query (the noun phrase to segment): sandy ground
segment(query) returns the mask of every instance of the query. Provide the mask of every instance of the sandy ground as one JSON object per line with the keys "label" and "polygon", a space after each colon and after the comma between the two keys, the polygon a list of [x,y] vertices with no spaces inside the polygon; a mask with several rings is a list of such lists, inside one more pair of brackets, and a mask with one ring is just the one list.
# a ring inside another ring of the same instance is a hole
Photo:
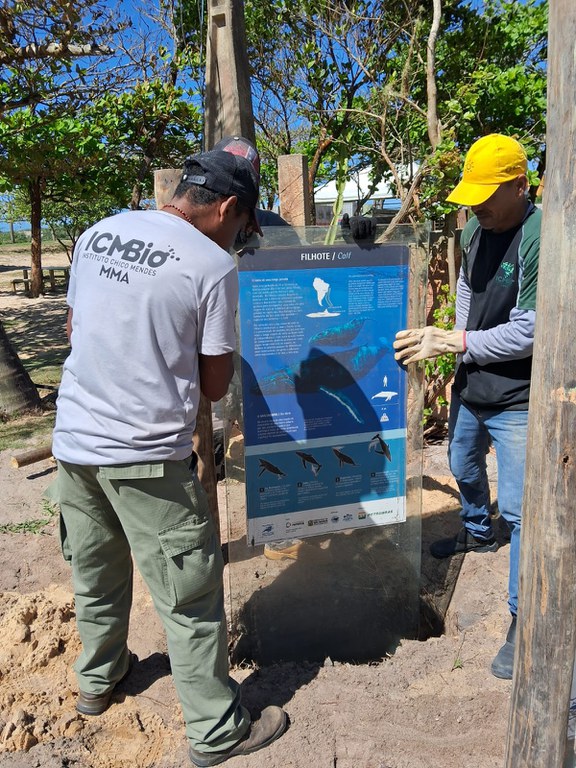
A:
{"label": "sandy ground", "polygon": [[[503,765],[511,684],[492,677],[489,665],[507,629],[506,586],[509,547],[504,544],[496,553],[469,555],[451,563],[435,561],[426,552],[430,540],[458,529],[458,503],[442,445],[427,447],[424,453],[421,590],[426,603],[446,613],[446,633],[425,640],[403,639],[392,655],[363,664],[325,660],[280,662],[263,665],[244,663],[232,668],[232,676],[242,684],[245,704],[255,712],[270,703],[283,705],[292,721],[288,732],[268,749],[231,763],[240,768],[383,768],[493,768]],[[128,766],[170,768],[188,765],[184,729],[171,677],[163,631],[140,579],[136,579],[129,647],[140,657],[128,679],[116,690],[111,708],[99,718],[82,717],[73,709],[77,688],[72,666],[80,648],[75,622],[69,569],[60,556],[56,516],[38,533],[0,533],[0,766],[14,768],[124,768]],[[46,512],[41,498],[55,474],[50,459],[20,470],[10,466],[11,451],[0,452],[0,525],[42,519]],[[0,318],[19,316],[26,327],[46,330],[46,317],[52,317],[51,338],[62,338],[65,308],[62,294],[31,301],[10,293],[8,279],[12,265],[0,266]],[[236,522],[243,519],[242,485],[231,480],[218,483],[223,530],[227,530],[226,509]],[[273,578],[278,564],[267,561],[259,552],[245,564],[258,577]],[[427,619],[423,618],[423,634],[430,634]],[[225,575],[235,581],[234,564]]]}

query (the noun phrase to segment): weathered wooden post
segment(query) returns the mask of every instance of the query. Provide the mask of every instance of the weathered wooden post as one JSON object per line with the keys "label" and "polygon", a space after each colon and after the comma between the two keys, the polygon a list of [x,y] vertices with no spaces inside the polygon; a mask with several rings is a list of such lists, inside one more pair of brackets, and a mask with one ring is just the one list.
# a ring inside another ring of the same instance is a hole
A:
{"label": "weathered wooden post", "polygon": [[241,135],[255,143],[255,133],[245,29],[243,0],[211,0],[209,11],[207,52],[204,144],[205,149],[211,149],[223,136]]}
{"label": "weathered wooden post", "polygon": [[[206,80],[204,150],[208,150],[225,135],[242,135],[255,143],[255,135],[245,34],[243,0],[212,0],[209,10]],[[215,525],[220,534],[216,475],[214,459],[214,445],[211,404],[202,395],[197,418],[194,445],[198,458],[198,475],[207,493]],[[173,169],[162,169],[155,172],[155,197],[157,209],[169,202],[177,185],[181,171]]]}
{"label": "weathered wooden post", "polygon": [[[204,149],[209,151],[223,136],[241,135],[255,143],[255,134],[246,43],[243,0],[212,0],[209,7],[204,126]],[[195,447],[203,464],[201,477],[203,485],[208,494],[215,519],[219,519],[216,475],[214,463],[212,420],[210,405],[202,398],[195,437]]]}
{"label": "weathered wooden post", "polygon": [[293,155],[283,155],[278,158],[278,169],[280,212],[283,218],[292,226],[301,227],[311,225],[311,213],[309,203],[309,191],[307,158],[299,153]]}
{"label": "weathered wooden post", "polygon": [[506,761],[507,768],[560,768],[564,765],[570,692],[576,645],[576,347],[574,339],[574,308],[576,301],[576,117],[573,97],[576,90],[576,5],[573,0],[550,0],[549,31],[547,162],[535,340],[530,408],[520,572],[519,624]]}

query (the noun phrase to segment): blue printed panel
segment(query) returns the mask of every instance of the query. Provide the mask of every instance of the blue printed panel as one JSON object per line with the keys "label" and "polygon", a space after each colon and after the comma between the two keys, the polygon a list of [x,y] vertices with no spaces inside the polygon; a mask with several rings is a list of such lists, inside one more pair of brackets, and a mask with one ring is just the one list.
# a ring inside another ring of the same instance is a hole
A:
{"label": "blue printed panel", "polygon": [[[380,499],[404,499],[406,403],[406,374],[393,358],[392,341],[397,331],[407,326],[408,247],[383,245],[368,249],[355,246],[339,247],[261,250],[244,255],[240,262],[240,318],[248,519],[295,514],[306,510],[338,508],[342,503],[361,505],[354,515],[362,514],[362,504]],[[338,526],[342,527],[342,516],[331,512]]]}

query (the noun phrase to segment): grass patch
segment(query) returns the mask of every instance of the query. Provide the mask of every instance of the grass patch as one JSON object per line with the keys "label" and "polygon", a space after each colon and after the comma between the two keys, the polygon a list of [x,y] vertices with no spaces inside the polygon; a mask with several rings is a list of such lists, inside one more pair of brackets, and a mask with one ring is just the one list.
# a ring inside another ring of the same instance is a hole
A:
{"label": "grass patch", "polygon": [[[62,365],[70,350],[64,350],[58,354],[52,355],[50,360],[53,364],[49,364],[44,365],[40,362],[35,366],[27,367],[30,373],[34,383],[37,387],[58,388],[61,380],[62,372]],[[45,395],[45,392],[40,392],[41,397]]]}
{"label": "grass patch", "polygon": [[[15,243],[11,243],[9,233],[0,233],[0,258],[3,252],[12,254],[17,253],[30,255],[31,251],[31,241],[29,237],[17,236]],[[63,249],[59,242],[52,239],[51,236],[43,232],[42,245],[42,254],[62,253]],[[47,237],[50,239],[45,239]]]}
{"label": "grass patch", "polygon": [[19,523],[12,523],[0,525],[0,533],[25,533],[38,534],[43,532],[43,530],[59,512],[58,507],[47,500],[43,500],[42,504],[43,510],[43,518],[32,519]]}
{"label": "grass patch", "polygon": [[0,451],[11,450],[27,447],[27,443],[33,438],[38,438],[46,436],[49,439],[53,430],[55,419],[55,411],[10,418],[0,426]]}

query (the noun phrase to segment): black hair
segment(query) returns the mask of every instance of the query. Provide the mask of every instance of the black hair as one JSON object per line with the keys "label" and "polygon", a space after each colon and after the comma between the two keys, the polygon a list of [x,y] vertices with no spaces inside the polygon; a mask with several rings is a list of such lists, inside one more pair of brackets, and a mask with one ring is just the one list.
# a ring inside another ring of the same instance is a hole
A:
{"label": "black hair", "polygon": [[181,181],[178,185],[174,193],[174,198],[185,198],[195,205],[209,205],[217,201],[223,197],[221,194],[197,185],[193,185],[186,181]]}
{"label": "black hair", "polygon": [[[192,205],[201,207],[210,205],[221,200],[227,199],[228,196],[222,194],[198,185],[192,184],[187,181],[181,181],[178,185],[173,196],[174,199],[179,198],[186,198]],[[249,206],[237,199],[235,207],[237,214],[239,215],[249,210]]]}

